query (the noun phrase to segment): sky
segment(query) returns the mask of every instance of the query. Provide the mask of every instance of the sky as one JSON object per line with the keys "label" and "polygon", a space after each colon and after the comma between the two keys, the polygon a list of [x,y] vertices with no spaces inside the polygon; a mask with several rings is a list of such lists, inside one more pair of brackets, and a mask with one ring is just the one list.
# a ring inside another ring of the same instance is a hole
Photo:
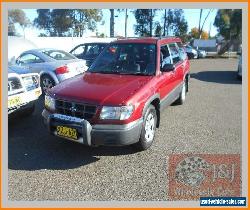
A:
{"label": "sky", "polygon": [[[98,23],[97,28],[95,32],[87,31],[85,32],[84,36],[95,36],[97,31],[99,34],[103,33],[109,37],[110,25],[110,13],[109,9],[103,9],[103,18],[104,24]],[[188,32],[194,27],[198,28],[199,22],[200,9],[184,9],[184,16],[187,21],[188,25]],[[121,12],[115,11],[115,24],[114,29],[115,35],[125,36],[125,11]],[[217,29],[213,25],[214,20],[218,9],[214,9],[210,14],[206,21],[204,26],[204,30],[208,32],[211,24],[211,28],[210,35],[213,36],[217,34]],[[127,33],[127,37],[131,37],[135,36],[134,31],[134,25],[137,24],[131,9],[128,9]],[[25,29],[25,34],[26,38],[31,37],[35,37],[39,35],[43,31],[33,27]],[[29,19],[32,21],[37,17],[36,9],[23,9]],[[210,9],[203,9],[203,14],[202,23],[209,10]],[[22,29],[16,24],[16,28],[19,34],[23,35]],[[155,17],[154,21],[160,20],[163,13]]]}

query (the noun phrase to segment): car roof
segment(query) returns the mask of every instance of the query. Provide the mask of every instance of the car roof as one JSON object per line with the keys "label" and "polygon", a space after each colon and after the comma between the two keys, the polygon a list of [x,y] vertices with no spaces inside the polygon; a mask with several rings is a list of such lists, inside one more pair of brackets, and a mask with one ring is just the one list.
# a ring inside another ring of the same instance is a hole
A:
{"label": "car roof", "polygon": [[115,43],[138,43],[153,44],[157,44],[155,43],[160,42],[162,44],[173,42],[181,42],[181,39],[176,37],[132,37],[134,38],[119,39],[115,41],[112,42]]}
{"label": "car roof", "polygon": [[50,50],[62,51],[64,50],[61,50],[53,48],[35,48],[37,49],[33,49],[22,52],[25,53],[29,53],[36,52],[40,52]]}

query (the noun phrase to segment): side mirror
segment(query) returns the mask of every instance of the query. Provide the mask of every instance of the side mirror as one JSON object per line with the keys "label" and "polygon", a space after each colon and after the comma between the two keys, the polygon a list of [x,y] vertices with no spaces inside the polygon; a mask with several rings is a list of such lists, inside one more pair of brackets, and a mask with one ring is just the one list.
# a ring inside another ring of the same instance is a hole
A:
{"label": "side mirror", "polygon": [[164,64],[164,65],[161,69],[162,72],[170,72],[174,70],[175,68],[176,67],[172,64]]}

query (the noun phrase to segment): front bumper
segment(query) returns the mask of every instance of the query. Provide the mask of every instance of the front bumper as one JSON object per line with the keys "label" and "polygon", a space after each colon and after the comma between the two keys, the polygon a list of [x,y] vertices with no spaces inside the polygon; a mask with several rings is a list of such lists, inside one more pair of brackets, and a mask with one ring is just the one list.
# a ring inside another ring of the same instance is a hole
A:
{"label": "front bumper", "polygon": [[92,146],[106,145],[107,146],[120,146],[133,144],[138,142],[142,127],[143,120],[141,119],[132,122],[128,124],[122,125],[107,125],[101,124],[92,125],[86,120],[59,114],[53,114],[49,113],[46,109],[43,109],[42,115],[50,133],[57,136],[56,127],[59,126],[68,126],[76,129],[80,137],[76,140],[71,140],[85,145]]}
{"label": "front bumper", "polygon": [[[31,103],[37,100],[42,93],[40,86],[39,88],[34,89],[29,91],[21,92],[23,93],[16,94],[9,96],[8,97],[8,114],[9,114],[22,109],[23,108],[25,109]],[[13,105],[9,105],[9,102],[17,97],[20,98],[20,103]]]}

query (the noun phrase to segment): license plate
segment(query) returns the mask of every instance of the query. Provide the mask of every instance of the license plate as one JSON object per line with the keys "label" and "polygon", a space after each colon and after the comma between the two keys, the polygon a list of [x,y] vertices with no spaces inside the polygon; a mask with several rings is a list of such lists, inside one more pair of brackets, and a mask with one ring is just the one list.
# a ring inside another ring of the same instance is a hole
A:
{"label": "license plate", "polygon": [[78,136],[77,129],[72,128],[63,126],[57,126],[56,131],[57,135],[63,137],[69,138],[75,140],[79,139],[78,138]]}
{"label": "license plate", "polygon": [[8,99],[8,108],[16,106],[19,106],[22,102],[21,97],[17,96],[15,97],[14,97],[10,99]]}
{"label": "license plate", "polygon": [[35,91],[35,95],[38,96],[42,95],[41,94],[41,92],[42,91],[39,90]]}

